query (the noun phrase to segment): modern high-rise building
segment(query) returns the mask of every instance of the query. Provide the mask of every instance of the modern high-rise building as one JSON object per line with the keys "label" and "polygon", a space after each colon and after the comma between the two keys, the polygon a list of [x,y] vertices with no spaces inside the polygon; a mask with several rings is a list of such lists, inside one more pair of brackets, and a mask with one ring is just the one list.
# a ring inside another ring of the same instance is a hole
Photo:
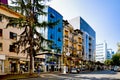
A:
{"label": "modern high-rise building", "polygon": [[69,19],[70,24],[74,26],[74,28],[79,29],[83,32],[82,37],[83,35],[83,56],[84,54],[83,58],[84,60],[91,61],[95,61],[95,52],[96,38],[96,33],[92,28],[84,19],[80,17],[75,17],[77,18],[74,18],[70,20]]}
{"label": "modern high-rise building", "polygon": [[100,61],[101,63],[105,63],[104,62],[107,58],[107,43],[105,42],[101,43],[96,45],[96,61]]}
{"label": "modern high-rise building", "polygon": [[53,45],[52,48],[54,49],[58,48],[57,49],[60,54],[62,52],[63,40],[62,42],[63,38],[63,21],[62,23],[63,19],[62,15],[57,12],[57,11],[50,7],[48,7],[48,22],[57,22],[55,21],[59,20],[58,24],[52,27],[53,26],[49,26],[48,29],[48,39],[53,41]]}
{"label": "modern high-rise building", "polygon": [[[63,37],[63,21],[62,23],[63,19],[63,16],[55,10],[53,8],[49,7],[48,7],[44,10],[48,13],[47,16],[39,16],[39,18],[41,21],[45,21],[54,23],[54,22],[58,21],[58,23],[57,24],[53,26],[49,26],[45,28],[41,28],[39,31],[44,37],[45,38],[49,40],[53,41],[53,44],[51,48],[56,50],[57,47],[58,50],[60,54],[62,50],[63,41],[62,43]],[[47,48],[49,47],[45,44],[42,46],[45,46]]]}
{"label": "modern high-rise building", "polygon": [[96,45],[96,61],[98,61],[102,63],[104,63],[105,60],[110,59],[111,59],[114,54],[114,51],[112,49],[108,49],[107,47],[107,43],[105,42],[101,43],[100,43]]}
{"label": "modern high-rise building", "polygon": [[[52,49],[52,50],[51,52],[47,51],[44,51],[42,55],[40,55],[43,59],[42,61],[44,68],[45,71],[51,71],[49,70],[54,71],[55,71],[59,69],[60,67],[60,57],[62,52],[63,40],[63,21],[62,23],[63,19],[63,16],[55,10],[53,8],[49,7],[48,7],[44,10],[48,13],[47,16],[40,16],[38,17],[40,21],[45,21],[54,23],[54,22],[58,21],[58,23],[56,25],[52,26],[47,26],[49,27],[39,29],[39,31],[43,36],[45,38],[52,41],[53,43],[51,47],[47,44],[49,43],[43,43],[43,44],[42,46],[47,50],[48,48],[48,50]],[[54,58],[54,60],[51,59]]]}

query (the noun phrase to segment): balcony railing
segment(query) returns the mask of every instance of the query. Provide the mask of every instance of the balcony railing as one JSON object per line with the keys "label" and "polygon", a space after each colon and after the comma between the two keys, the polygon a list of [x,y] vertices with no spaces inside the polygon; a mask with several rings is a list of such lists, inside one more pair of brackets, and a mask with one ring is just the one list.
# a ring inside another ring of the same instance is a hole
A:
{"label": "balcony railing", "polygon": [[68,36],[66,35],[63,37],[68,38]]}

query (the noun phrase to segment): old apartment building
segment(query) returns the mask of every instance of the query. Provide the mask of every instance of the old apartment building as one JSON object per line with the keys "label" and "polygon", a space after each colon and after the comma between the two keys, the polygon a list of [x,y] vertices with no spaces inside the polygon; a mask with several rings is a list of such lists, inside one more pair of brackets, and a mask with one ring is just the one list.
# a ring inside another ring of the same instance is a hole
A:
{"label": "old apartment building", "polygon": [[0,74],[3,73],[8,73],[12,71],[13,72],[19,72],[21,68],[24,68],[25,71],[28,71],[29,60],[27,58],[26,60],[26,55],[22,54],[17,54],[15,51],[15,46],[12,45],[12,43],[16,41],[16,39],[17,41],[19,37],[16,35],[19,35],[21,33],[22,29],[20,30],[16,28],[11,28],[13,27],[6,28],[6,26],[9,21],[10,20],[6,17],[5,16],[13,17],[18,18],[21,16],[21,15],[11,10],[4,6],[0,5]]}

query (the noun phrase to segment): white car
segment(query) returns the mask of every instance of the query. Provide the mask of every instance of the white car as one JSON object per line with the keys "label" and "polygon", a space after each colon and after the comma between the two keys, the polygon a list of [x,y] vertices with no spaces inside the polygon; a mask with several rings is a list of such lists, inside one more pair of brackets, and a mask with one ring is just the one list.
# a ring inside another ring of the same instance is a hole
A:
{"label": "white car", "polygon": [[114,69],[114,71],[120,71],[120,67],[119,66],[115,66]]}
{"label": "white car", "polygon": [[78,68],[72,68],[71,71],[71,73],[79,73],[77,69]]}

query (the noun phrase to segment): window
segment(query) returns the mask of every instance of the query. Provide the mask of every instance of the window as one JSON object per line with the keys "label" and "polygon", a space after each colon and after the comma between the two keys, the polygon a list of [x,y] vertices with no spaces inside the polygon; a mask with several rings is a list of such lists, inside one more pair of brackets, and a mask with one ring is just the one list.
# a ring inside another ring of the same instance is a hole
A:
{"label": "window", "polygon": [[53,23],[54,22],[51,18],[48,25],[49,27],[49,28],[53,29],[54,28]]}
{"label": "window", "polygon": [[14,45],[10,45],[9,48],[10,53],[11,52],[15,52],[15,46]]}
{"label": "window", "polygon": [[52,18],[55,18],[55,15],[54,14],[50,14],[51,19]]}
{"label": "window", "polygon": [[0,29],[0,37],[2,37],[2,29]]}
{"label": "window", "polygon": [[15,20],[9,20],[9,21],[11,24],[11,26],[16,27],[18,25],[13,21]]}
{"label": "window", "polygon": [[59,39],[58,37],[58,41],[61,41],[60,37]]}
{"label": "window", "polygon": [[2,51],[2,43],[0,43],[0,51]]}
{"label": "window", "polygon": [[58,28],[58,32],[61,32],[61,28]]}
{"label": "window", "polygon": [[50,37],[52,40],[54,38],[52,34],[51,33]]}
{"label": "window", "polygon": [[0,22],[2,22],[2,16],[0,16]]}
{"label": "window", "polygon": [[10,39],[18,40],[17,39],[17,34],[12,32],[10,32]]}

